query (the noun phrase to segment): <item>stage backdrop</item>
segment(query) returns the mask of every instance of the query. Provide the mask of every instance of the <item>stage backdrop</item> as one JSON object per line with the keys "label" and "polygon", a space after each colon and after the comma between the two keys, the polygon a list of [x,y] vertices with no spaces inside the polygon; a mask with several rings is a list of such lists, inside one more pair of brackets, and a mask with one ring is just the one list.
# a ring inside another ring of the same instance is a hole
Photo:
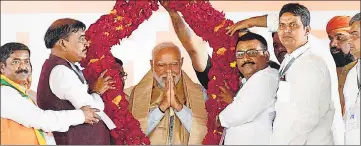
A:
{"label": "stage backdrop", "polygon": [[[60,18],[73,18],[82,21],[88,26],[96,21],[102,15],[111,11],[115,1],[38,1],[1,1],[1,45],[10,42],[21,42],[29,46],[31,50],[31,59],[33,66],[33,82],[31,88],[36,91],[39,77],[42,65],[47,57],[49,56],[50,50],[45,47],[44,40],[44,34],[52,22]],[[134,31],[130,38],[124,39],[121,44],[112,48],[113,55],[123,60],[125,70],[128,74],[125,87],[133,86],[140,81],[143,76],[150,68],[149,60],[151,59],[151,51],[156,44],[165,41],[172,41],[181,48],[184,61],[183,69],[188,73],[193,81],[198,82],[191,64],[190,58],[178,39],[175,34],[170,20],[168,14],[161,6],[160,10],[154,13],[149,20],[140,25],[138,29]],[[311,22],[312,34],[319,38],[327,46],[329,42],[325,29],[326,24],[333,16],[340,15],[354,16],[360,9],[360,1],[292,1],[305,5],[311,12]],[[217,9],[225,12],[226,17],[234,21],[242,20],[253,16],[257,16],[272,13],[278,13],[281,8],[288,1],[211,1],[212,5]],[[271,59],[277,62],[273,53],[271,33],[263,28],[256,28],[251,30],[263,35],[267,39],[271,55]],[[211,54],[211,49],[207,43],[203,41],[192,32],[198,48],[207,50]]]}

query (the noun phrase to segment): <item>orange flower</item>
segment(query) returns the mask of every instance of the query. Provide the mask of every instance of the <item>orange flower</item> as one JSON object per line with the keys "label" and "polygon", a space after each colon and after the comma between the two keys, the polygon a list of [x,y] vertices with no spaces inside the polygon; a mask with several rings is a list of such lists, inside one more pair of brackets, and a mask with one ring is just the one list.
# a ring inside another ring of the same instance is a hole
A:
{"label": "orange flower", "polygon": [[221,28],[223,27],[226,21],[227,20],[223,20],[220,25],[219,25],[214,28],[214,32],[216,32]]}
{"label": "orange flower", "polygon": [[211,95],[213,99],[216,99],[217,95],[213,94]]}
{"label": "orange flower", "polygon": [[117,29],[115,30],[119,31],[123,30],[123,26],[121,25],[115,28]]}
{"label": "orange flower", "polygon": [[120,16],[118,16],[114,18],[114,22],[121,21],[122,21],[124,17]]}
{"label": "orange flower", "polygon": [[212,76],[214,77],[211,79],[216,80],[216,76]]}
{"label": "orange flower", "polygon": [[114,9],[112,10],[111,10],[110,14],[116,14],[118,12],[116,11],[118,10]]}
{"label": "orange flower", "polygon": [[234,61],[230,63],[230,67],[233,68],[237,67],[236,66],[236,61]]}
{"label": "orange flower", "polygon": [[224,52],[228,50],[227,49],[223,47],[217,50],[217,52],[218,55],[224,55]]}
{"label": "orange flower", "polygon": [[112,102],[118,106],[119,108],[119,103],[122,99],[122,97],[123,96],[119,95],[113,99]]}
{"label": "orange flower", "polygon": [[103,34],[107,36],[109,36],[109,32],[104,32]]}

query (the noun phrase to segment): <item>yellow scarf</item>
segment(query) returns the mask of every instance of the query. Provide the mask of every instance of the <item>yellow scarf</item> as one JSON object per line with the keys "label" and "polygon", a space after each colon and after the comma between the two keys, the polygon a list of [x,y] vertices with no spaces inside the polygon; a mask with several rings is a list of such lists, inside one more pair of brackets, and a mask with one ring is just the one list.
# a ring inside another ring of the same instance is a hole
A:
{"label": "yellow scarf", "polygon": [[[8,78],[3,75],[1,75],[1,86],[8,86],[13,88],[17,90],[22,96],[23,97],[26,99],[27,99],[31,102],[37,106],[37,104],[30,98],[29,97],[26,92],[25,89],[18,84],[12,81]],[[33,128],[37,138],[39,144],[42,145],[46,145],[45,134],[42,130]]]}

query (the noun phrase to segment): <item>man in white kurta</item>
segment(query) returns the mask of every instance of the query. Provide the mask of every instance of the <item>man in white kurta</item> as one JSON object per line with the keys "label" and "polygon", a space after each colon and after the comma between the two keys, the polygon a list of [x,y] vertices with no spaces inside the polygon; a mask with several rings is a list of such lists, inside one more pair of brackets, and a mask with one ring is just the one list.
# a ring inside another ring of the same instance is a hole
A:
{"label": "man in white kurta", "polygon": [[[219,121],[222,127],[225,127],[225,134],[224,145],[256,145],[269,144],[272,133],[272,125],[275,115],[274,104],[276,100],[276,94],[279,79],[277,70],[272,68],[268,65],[269,59],[269,53],[267,50],[267,42],[261,35],[249,32],[239,37],[236,47],[237,68],[244,76],[243,80],[243,85],[230,104],[219,114]],[[228,93],[225,88],[220,88],[223,93],[218,96],[228,97],[232,98],[232,97],[224,95]]]}
{"label": "man in white kurta", "polygon": [[[335,63],[331,54],[329,50],[328,46],[324,45],[315,37],[311,33],[308,36],[308,40],[314,47],[309,48],[313,54],[322,58],[325,63],[326,63],[328,71],[330,75],[331,87],[331,98],[334,104],[335,112],[332,126],[332,130],[334,141],[336,145],[344,145],[344,130],[345,132],[344,123],[342,117],[340,101],[338,90],[338,81]],[[254,17],[238,22],[235,27],[231,28],[230,32],[235,32],[235,30],[251,27],[266,27],[272,32],[277,32],[279,25],[279,14],[267,14],[269,15],[259,16]],[[301,73],[300,76],[304,76]],[[304,72],[306,71],[301,71]]]}
{"label": "man in white kurta", "polygon": [[356,65],[351,69],[347,75],[343,91],[345,99],[345,118],[344,116],[346,127],[345,125],[346,130],[345,135],[345,145],[360,145],[360,101],[361,83],[360,66],[361,68],[360,61],[360,21],[361,17],[360,12],[351,18],[350,24],[351,28],[349,32],[352,38],[352,41],[350,53],[358,59]]}

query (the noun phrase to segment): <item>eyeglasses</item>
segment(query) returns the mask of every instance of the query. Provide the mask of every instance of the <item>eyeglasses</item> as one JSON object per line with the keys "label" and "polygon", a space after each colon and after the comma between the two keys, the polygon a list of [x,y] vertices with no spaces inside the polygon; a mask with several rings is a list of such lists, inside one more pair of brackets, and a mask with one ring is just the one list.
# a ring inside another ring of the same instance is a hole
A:
{"label": "eyeglasses", "polygon": [[241,59],[244,58],[246,54],[250,57],[256,57],[259,53],[257,52],[262,51],[262,52],[267,50],[262,50],[250,49],[252,50],[242,51],[237,51],[236,53],[236,57],[237,59]]}
{"label": "eyeglasses", "polygon": [[121,72],[121,70],[119,74],[122,78],[123,76],[124,81],[125,80],[127,79],[127,75],[129,75],[125,72]]}

